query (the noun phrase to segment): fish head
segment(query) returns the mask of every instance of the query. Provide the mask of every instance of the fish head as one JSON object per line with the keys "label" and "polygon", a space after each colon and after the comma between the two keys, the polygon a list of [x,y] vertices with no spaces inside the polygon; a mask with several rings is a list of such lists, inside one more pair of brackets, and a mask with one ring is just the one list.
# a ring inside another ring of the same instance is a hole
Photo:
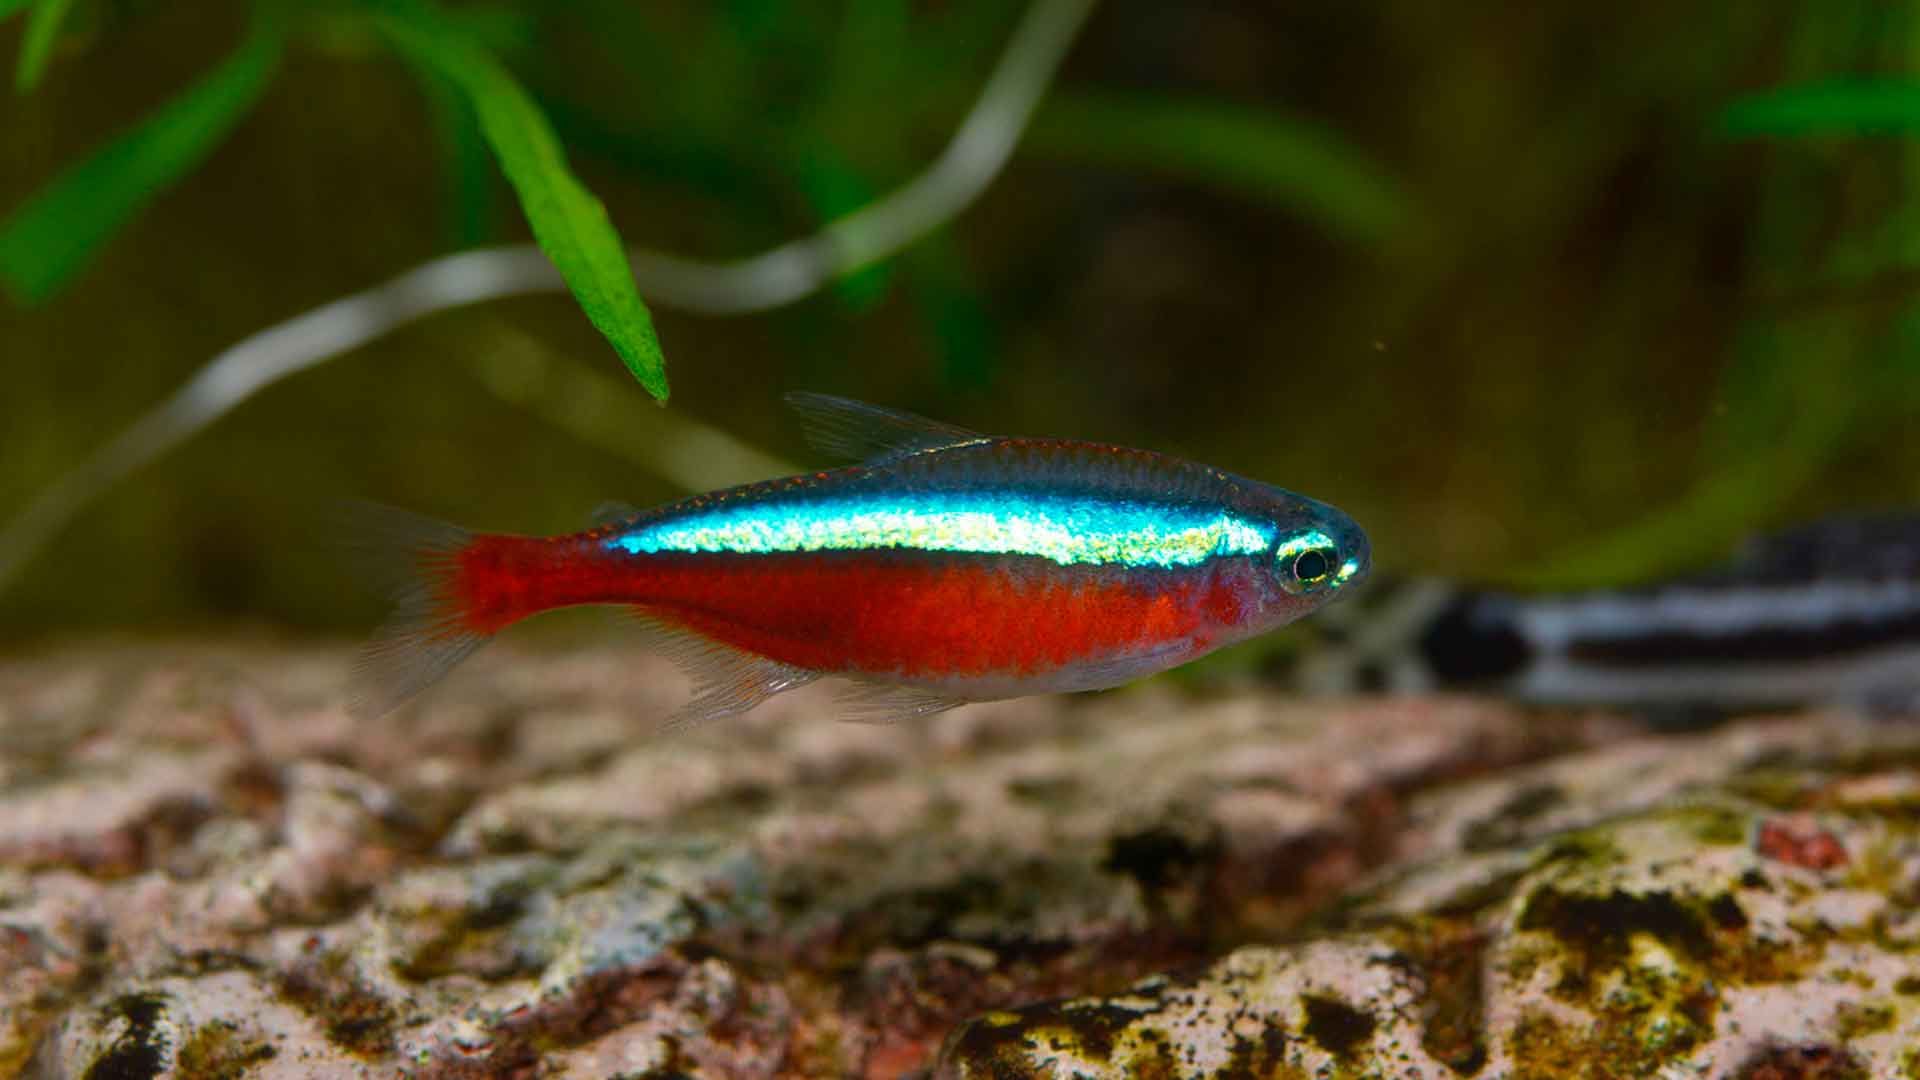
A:
{"label": "fish head", "polygon": [[1336,507],[1275,488],[1267,510],[1274,527],[1274,543],[1265,556],[1265,572],[1276,591],[1275,605],[1289,619],[1299,617],[1362,585],[1370,570],[1370,545],[1366,534],[1354,520]]}

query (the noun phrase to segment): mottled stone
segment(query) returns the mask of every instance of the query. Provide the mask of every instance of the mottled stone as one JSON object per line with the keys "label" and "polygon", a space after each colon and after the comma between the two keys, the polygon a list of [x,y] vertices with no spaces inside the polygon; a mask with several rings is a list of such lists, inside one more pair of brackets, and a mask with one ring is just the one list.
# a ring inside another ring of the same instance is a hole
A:
{"label": "mottled stone", "polygon": [[[1643,740],[1440,790],[1418,801],[1402,860],[1324,917],[1305,945],[1241,947],[1193,976],[1150,979],[1119,994],[1078,998],[983,1014],[959,1028],[947,1043],[940,1071],[944,1076],[1319,1076],[1323,1075],[1540,1077],[1902,1076],[1920,1039],[1920,958],[1906,942],[1916,802],[1851,796],[1915,790],[1906,784],[1848,774],[1910,771],[1920,732],[1837,717],[1805,717],[1696,737]],[[1791,815],[1748,794],[1757,770],[1794,780]],[[1846,812],[1828,808],[1836,790],[1850,795]]]}
{"label": "mottled stone", "polygon": [[379,1076],[382,1071],[328,1038],[314,1018],[289,1005],[273,986],[249,971],[230,970],[143,980],[137,987],[94,997],[88,1006],[69,1011],[46,1035],[33,1065],[40,1076],[131,1080],[149,1078],[204,1080]]}
{"label": "mottled stone", "polygon": [[1307,703],[1248,693],[1191,701],[1154,685],[1110,695],[980,705],[895,728],[833,723],[830,686],[784,696],[746,716],[664,740],[648,735],[686,688],[666,666],[617,643],[554,654],[494,647],[417,708],[374,722],[341,709],[346,651],[248,646],[75,648],[0,666],[0,1076],[893,1076],[934,1067],[949,1075],[1608,1076],[1663,1069],[1714,1076],[1889,1075],[1917,1043],[1920,939],[1920,733],[1838,715],[1733,725],[1708,735],[1651,737],[1619,717],[1521,712],[1467,700]]}

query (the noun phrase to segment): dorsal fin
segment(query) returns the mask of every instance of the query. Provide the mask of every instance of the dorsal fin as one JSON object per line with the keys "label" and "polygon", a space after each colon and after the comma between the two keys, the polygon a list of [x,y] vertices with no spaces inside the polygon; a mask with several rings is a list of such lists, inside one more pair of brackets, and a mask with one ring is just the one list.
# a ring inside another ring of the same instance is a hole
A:
{"label": "dorsal fin", "polygon": [[785,402],[799,414],[808,443],[823,454],[849,460],[868,462],[898,457],[914,453],[980,441],[988,437],[971,430],[914,415],[835,396],[806,392],[793,392],[785,395]]}
{"label": "dorsal fin", "polygon": [[589,519],[592,526],[620,524],[636,516],[641,512],[641,508],[633,504],[617,500],[602,501],[595,507]]}

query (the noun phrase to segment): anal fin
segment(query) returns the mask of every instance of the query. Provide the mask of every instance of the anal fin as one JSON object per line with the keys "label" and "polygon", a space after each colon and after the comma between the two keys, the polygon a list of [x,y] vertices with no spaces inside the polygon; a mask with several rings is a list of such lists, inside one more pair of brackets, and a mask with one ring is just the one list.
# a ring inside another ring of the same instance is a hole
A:
{"label": "anal fin", "polygon": [[673,661],[694,683],[694,697],[660,723],[657,730],[662,733],[676,732],[747,712],[777,694],[802,686],[819,678],[818,673],[776,661],[717,642],[668,623],[642,608],[634,611],[650,648]]}

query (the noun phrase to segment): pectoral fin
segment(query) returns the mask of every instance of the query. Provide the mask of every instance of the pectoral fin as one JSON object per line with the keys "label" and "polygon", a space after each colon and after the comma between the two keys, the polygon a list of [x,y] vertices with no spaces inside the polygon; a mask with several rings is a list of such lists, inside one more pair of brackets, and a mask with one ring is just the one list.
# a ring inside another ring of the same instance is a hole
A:
{"label": "pectoral fin", "polygon": [[970,703],[967,701],[920,688],[862,681],[857,681],[835,698],[839,708],[835,718],[846,722],[872,724],[889,724],[936,714]]}

